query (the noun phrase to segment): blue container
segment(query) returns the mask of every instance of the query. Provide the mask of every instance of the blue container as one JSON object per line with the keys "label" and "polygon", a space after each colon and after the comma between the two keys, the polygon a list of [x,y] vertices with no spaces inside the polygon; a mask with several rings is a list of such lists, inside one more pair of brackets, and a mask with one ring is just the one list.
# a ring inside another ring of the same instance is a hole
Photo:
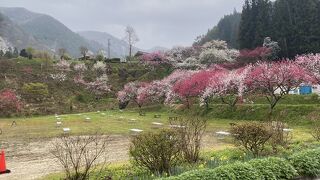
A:
{"label": "blue container", "polygon": [[300,95],[303,95],[312,94],[312,86],[300,86]]}

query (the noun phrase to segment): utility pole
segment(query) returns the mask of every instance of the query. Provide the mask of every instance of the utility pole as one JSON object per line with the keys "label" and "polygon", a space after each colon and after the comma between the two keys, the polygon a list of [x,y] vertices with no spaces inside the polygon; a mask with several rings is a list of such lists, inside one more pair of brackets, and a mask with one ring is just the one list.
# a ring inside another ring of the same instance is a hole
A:
{"label": "utility pole", "polygon": [[112,58],[111,57],[110,50],[111,42],[110,44],[110,39],[108,39],[108,59]]}

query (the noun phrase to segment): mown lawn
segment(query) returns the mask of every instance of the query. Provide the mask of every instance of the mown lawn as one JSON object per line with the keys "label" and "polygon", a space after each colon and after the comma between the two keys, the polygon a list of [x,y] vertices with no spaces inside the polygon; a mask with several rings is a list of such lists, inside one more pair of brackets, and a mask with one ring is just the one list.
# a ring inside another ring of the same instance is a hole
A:
{"label": "mown lawn", "polygon": [[[152,122],[159,122],[164,124],[164,127],[168,127],[168,119],[170,116],[183,117],[190,117],[190,114],[186,113],[175,113],[165,108],[158,107],[160,108],[154,108],[148,109],[145,116],[140,116],[137,109],[132,109],[120,111],[121,110],[113,110],[76,114],[58,115],[61,120],[57,120],[56,115],[34,117],[30,118],[8,118],[0,119],[0,127],[2,130],[2,134],[0,138],[19,138],[38,139],[54,137],[61,135],[63,132],[62,128],[67,127],[71,129],[70,134],[75,135],[82,135],[93,134],[97,132],[106,134],[129,135],[131,129],[141,129],[145,131],[150,131],[154,130],[153,127]],[[228,117],[228,114],[232,114],[232,112],[221,110],[220,113],[227,114],[217,118],[216,117],[217,112],[213,114],[208,113],[202,117],[208,119],[208,123],[207,132],[212,134],[216,131],[227,131],[230,127],[229,123],[235,122],[239,123],[248,121],[248,119],[244,120],[231,118],[224,118],[223,116]],[[294,130],[294,139],[299,140],[307,140],[312,138],[309,131],[311,125],[308,123],[296,123],[296,121],[288,122],[288,123]],[[57,128],[56,124],[57,121],[62,121],[62,126]],[[17,125],[11,127],[12,121],[16,121]],[[156,113],[162,116],[159,118],[155,118]],[[218,111],[220,110],[218,108],[212,111]],[[90,120],[85,120],[88,116]]]}

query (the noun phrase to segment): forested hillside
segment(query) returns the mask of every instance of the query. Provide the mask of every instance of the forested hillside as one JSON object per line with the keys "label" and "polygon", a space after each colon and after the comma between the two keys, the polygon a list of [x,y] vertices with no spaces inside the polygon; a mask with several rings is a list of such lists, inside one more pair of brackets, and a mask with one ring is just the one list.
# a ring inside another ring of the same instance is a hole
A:
{"label": "forested hillside", "polygon": [[222,40],[227,42],[229,46],[229,47],[238,49],[239,48],[238,41],[238,34],[239,26],[241,18],[241,13],[240,13],[235,10],[233,13],[234,14],[226,15],[220,20],[218,24],[211,29],[209,29],[207,33],[205,35],[199,36],[194,44],[195,45],[202,45],[206,43],[207,42],[214,40]]}
{"label": "forested hillside", "polygon": [[230,15],[223,17],[216,26],[208,31],[206,35],[199,36],[194,44],[195,45],[201,45],[212,40],[223,40],[228,42],[229,46],[238,49],[254,49],[261,46],[265,37],[271,37],[271,39],[279,43],[281,51],[279,56],[292,58],[298,54],[312,53],[316,53],[320,51],[320,1],[316,0],[278,0],[274,1],[268,0],[246,0],[241,14],[236,12]]}

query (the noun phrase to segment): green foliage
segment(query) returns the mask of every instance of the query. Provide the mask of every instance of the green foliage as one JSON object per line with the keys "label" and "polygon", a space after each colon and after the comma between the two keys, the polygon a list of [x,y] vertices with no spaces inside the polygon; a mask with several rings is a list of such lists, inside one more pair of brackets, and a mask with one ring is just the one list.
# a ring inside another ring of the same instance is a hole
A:
{"label": "green foliage", "polygon": [[180,137],[175,131],[169,130],[159,130],[161,131],[151,133],[151,132],[142,133],[132,138],[131,144],[129,152],[135,164],[141,167],[149,169],[152,173],[160,175],[165,174],[163,173],[170,174],[171,169],[180,163],[181,157],[181,148]]}
{"label": "green foliage", "polygon": [[227,165],[216,168],[213,172],[216,174],[216,179],[221,179],[221,180],[225,179],[226,175],[234,175],[235,178],[227,178],[229,179],[233,179],[252,180],[256,180],[260,179],[260,175],[257,170],[254,169],[250,164],[246,163],[235,163],[233,164]]}
{"label": "green foliage", "polygon": [[238,179],[245,180],[258,180],[262,179],[259,177],[261,177],[257,170],[254,169],[250,164],[246,163],[235,163],[233,164],[226,165],[213,169],[206,169],[187,172],[175,177],[168,178],[168,179],[173,180],[179,179],[180,180],[213,180],[211,179],[218,180],[240,180]]}
{"label": "green foliage", "polygon": [[242,161],[246,160],[248,158],[246,153],[245,153],[241,150],[237,148],[230,148],[222,150],[213,152],[210,156],[210,159],[214,160],[218,160],[224,162]]}
{"label": "green foliage", "polygon": [[106,178],[119,179],[148,179],[153,175],[146,169],[142,169],[138,167],[130,165],[125,165],[127,164],[123,165],[111,166],[101,172],[97,173],[93,173],[91,177],[93,179],[102,179]]}
{"label": "green foliage", "polygon": [[320,176],[320,149],[317,149],[313,150],[308,150],[294,154],[288,158],[290,162],[300,175],[305,176],[310,176],[315,177]]}
{"label": "green foliage", "polygon": [[254,122],[250,123],[245,123],[233,126],[232,127],[230,132],[234,135],[233,136],[235,140],[237,145],[243,148],[248,152],[252,153],[255,157],[259,156],[264,149],[265,145],[272,135],[272,133],[269,128],[265,125],[261,123],[257,123]]}
{"label": "green foliage", "polygon": [[262,159],[257,159],[249,161],[249,165],[250,163],[254,168],[258,170],[261,175],[262,179],[269,180],[277,180],[288,179],[292,179],[297,176],[297,173],[293,166],[287,161],[284,159],[272,157],[268,158]]}
{"label": "green foliage", "polygon": [[49,94],[48,87],[46,84],[42,83],[27,83],[23,85],[22,89],[25,94],[37,96],[42,96],[40,97],[47,96]]}

